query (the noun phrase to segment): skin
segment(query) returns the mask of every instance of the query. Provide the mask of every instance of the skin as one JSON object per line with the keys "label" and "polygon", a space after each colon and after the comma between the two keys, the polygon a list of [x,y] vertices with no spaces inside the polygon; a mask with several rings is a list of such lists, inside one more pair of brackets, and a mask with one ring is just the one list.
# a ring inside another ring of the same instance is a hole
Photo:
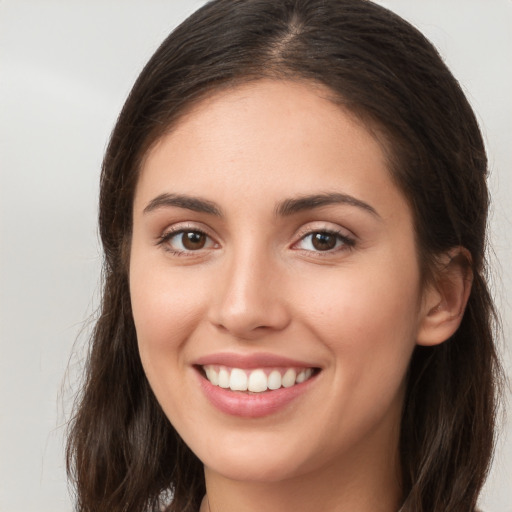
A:
{"label": "skin", "polygon": [[[264,80],[216,93],[200,103],[154,146],[145,159],[134,199],[130,271],[131,298],[142,363],[155,395],[172,424],[205,465],[208,500],[203,501],[202,511],[305,511],[396,512],[403,498],[399,476],[398,433],[408,363],[416,343],[440,343],[458,323],[445,325],[449,314],[441,291],[431,288],[422,291],[411,211],[405,198],[392,181],[382,146],[356,118],[327,99],[328,91],[318,86],[295,82]],[[263,418],[242,418],[220,412],[204,397],[193,361],[218,352],[241,354],[269,353],[302,360],[322,370],[307,391],[287,407]],[[338,202],[285,215],[276,214],[276,205],[308,194],[346,194],[372,208]],[[221,215],[154,201],[163,194],[182,194],[214,203]],[[208,236],[203,248],[184,251],[181,236],[162,238],[172,230],[204,231]],[[327,231],[341,233],[333,250],[316,250],[308,233]],[[465,293],[453,294],[460,307]]]}

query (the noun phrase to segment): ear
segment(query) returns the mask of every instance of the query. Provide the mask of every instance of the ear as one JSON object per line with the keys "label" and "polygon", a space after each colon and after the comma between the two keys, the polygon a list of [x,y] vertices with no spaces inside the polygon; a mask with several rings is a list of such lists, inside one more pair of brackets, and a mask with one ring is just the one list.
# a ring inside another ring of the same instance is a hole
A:
{"label": "ear", "polygon": [[471,255],[464,247],[456,247],[446,253],[438,260],[439,264],[432,283],[428,285],[424,293],[422,309],[417,337],[417,345],[431,346],[443,343],[455,333],[461,322],[471,290],[473,275],[471,269]]}

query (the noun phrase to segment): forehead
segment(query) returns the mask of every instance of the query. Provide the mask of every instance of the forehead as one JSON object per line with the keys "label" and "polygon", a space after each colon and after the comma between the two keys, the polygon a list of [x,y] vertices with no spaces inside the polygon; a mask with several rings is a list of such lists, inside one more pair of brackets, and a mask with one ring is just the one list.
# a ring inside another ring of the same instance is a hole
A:
{"label": "forehead", "polygon": [[[269,134],[280,135],[275,141],[276,145],[286,141],[310,143],[318,143],[320,138],[325,138],[326,146],[341,127],[345,136],[351,136],[368,147],[369,138],[374,139],[371,144],[385,150],[383,137],[376,137],[379,133],[375,125],[365,121],[349,110],[330,88],[316,82],[306,80],[260,79],[216,90],[193,102],[149,152],[149,156],[158,150],[158,146],[173,138],[176,146],[188,140],[200,138],[201,143],[198,149],[207,147],[208,142],[215,142],[216,148],[223,147],[221,137],[215,140],[215,133],[225,136],[225,146],[230,145],[230,140],[239,143],[262,140]],[[358,138],[356,132],[364,136]]]}
{"label": "forehead", "polygon": [[250,200],[257,196],[262,200],[281,194],[298,195],[322,190],[326,188],[339,189],[334,191],[358,195],[367,202],[377,195],[387,194],[403,202],[402,194],[396,189],[390,176],[385,152],[373,132],[354,115],[334,102],[330,90],[323,86],[301,82],[269,80],[260,80],[217,92],[203,99],[191,108],[149,152],[143,165],[136,195],[136,202],[146,201],[163,192],[196,193],[200,189],[221,201],[232,201],[235,193],[238,199]]}

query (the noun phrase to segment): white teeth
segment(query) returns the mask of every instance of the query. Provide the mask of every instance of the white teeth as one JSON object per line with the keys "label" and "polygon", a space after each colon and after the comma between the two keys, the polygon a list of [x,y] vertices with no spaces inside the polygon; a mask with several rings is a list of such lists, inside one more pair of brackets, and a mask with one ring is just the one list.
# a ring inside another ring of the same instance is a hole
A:
{"label": "white teeth", "polygon": [[274,370],[269,374],[268,379],[268,388],[271,390],[275,390],[280,388],[282,384],[282,380],[280,372],[276,370]]}
{"label": "white teeth", "polygon": [[229,381],[229,389],[236,391],[246,391],[248,388],[248,379],[246,373],[240,369],[235,368],[232,369]]}
{"label": "white teeth", "polygon": [[218,385],[223,388],[229,388],[230,375],[229,374],[226,368],[222,368],[219,370],[218,377]]}
{"label": "white teeth", "polygon": [[267,390],[267,377],[264,371],[259,369],[251,372],[249,377],[248,384],[248,390],[252,392],[262,392]]}
{"label": "white teeth", "polygon": [[203,368],[207,378],[213,385],[234,391],[247,391],[257,393],[264,392],[268,390],[276,390],[282,387],[288,388],[301,383],[309,379],[313,374],[313,368],[307,368],[299,369],[289,368],[285,370],[272,369],[270,372],[268,370],[260,369],[245,370],[243,369],[212,365],[205,365]]}
{"label": "white teeth", "polygon": [[208,379],[212,384],[217,385],[218,385],[218,372],[216,372],[213,368],[208,366],[204,368]]}
{"label": "white teeth", "polygon": [[312,376],[313,370],[312,368],[306,368],[308,369],[301,370],[297,375],[296,379],[296,383],[300,383],[303,382],[308,379]]}
{"label": "white teeth", "polygon": [[297,374],[296,381],[298,383],[304,382],[306,379],[306,372],[304,369]]}
{"label": "white teeth", "polygon": [[296,373],[294,369],[291,368],[286,371],[282,378],[282,386],[286,388],[290,387],[294,385],[296,380]]}

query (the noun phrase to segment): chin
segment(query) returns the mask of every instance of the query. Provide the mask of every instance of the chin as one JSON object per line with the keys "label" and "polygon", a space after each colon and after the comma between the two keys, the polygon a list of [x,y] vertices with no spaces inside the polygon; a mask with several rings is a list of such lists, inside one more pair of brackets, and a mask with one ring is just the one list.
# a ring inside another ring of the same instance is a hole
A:
{"label": "chin", "polygon": [[206,468],[227,478],[238,481],[246,481],[266,483],[278,482],[304,474],[317,468],[319,462],[314,460],[320,451],[317,447],[312,446],[309,454],[302,441],[290,439],[289,434],[285,439],[266,435],[249,436],[244,440],[242,435],[231,435],[226,435],[226,443],[218,442],[213,446],[203,446],[196,452]]}
{"label": "chin", "polygon": [[240,457],[223,458],[220,461],[218,456],[212,465],[205,464],[206,467],[211,470],[227,479],[238,481],[244,481],[256,483],[276,483],[306,473],[306,469],[301,464],[297,464],[285,457],[269,460],[256,457],[251,460],[240,460]]}

